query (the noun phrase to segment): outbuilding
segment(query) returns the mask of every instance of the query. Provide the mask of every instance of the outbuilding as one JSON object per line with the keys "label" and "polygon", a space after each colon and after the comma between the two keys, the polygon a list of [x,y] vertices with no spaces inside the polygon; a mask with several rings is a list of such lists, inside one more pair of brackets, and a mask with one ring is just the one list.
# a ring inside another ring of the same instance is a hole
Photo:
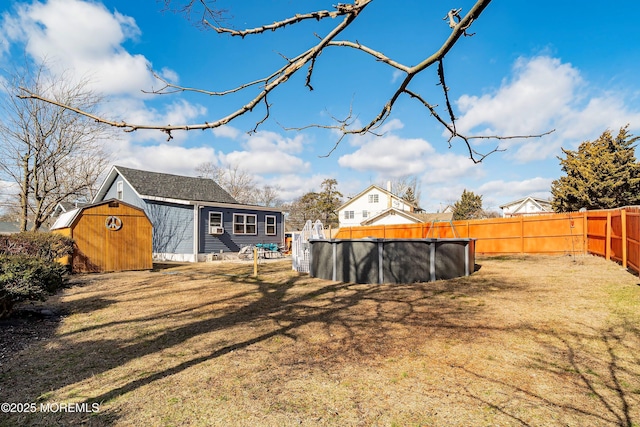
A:
{"label": "outbuilding", "polygon": [[70,210],[60,215],[50,230],[70,237],[75,241],[75,247],[74,252],[66,262],[70,264],[73,272],[106,272],[132,270],[143,270],[152,268],[152,225],[144,210],[119,200],[112,199]]}

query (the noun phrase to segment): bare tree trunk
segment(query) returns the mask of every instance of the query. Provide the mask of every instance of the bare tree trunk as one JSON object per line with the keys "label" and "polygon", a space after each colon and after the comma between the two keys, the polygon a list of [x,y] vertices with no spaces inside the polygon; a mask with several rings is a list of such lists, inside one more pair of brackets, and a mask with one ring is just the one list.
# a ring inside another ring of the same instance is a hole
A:
{"label": "bare tree trunk", "polygon": [[104,142],[115,134],[110,127],[86,118],[60,107],[14,96],[20,92],[20,87],[27,87],[35,91],[47,90],[54,98],[80,107],[94,109],[100,98],[86,88],[88,82],[67,80],[64,75],[52,77],[47,71],[45,65],[40,65],[37,69],[14,73],[11,80],[2,82],[3,92],[7,94],[6,103],[0,105],[0,155],[3,160],[0,164],[0,177],[15,182],[20,189],[20,231],[26,231],[30,219],[34,232],[47,222],[58,203],[62,201],[74,202],[89,195],[109,161],[109,157],[103,148]]}
{"label": "bare tree trunk", "polygon": [[29,185],[30,177],[29,162],[29,158],[26,154],[22,160],[22,180],[21,184],[20,205],[20,226],[19,230],[23,232],[27,230],[28,217],[29,195]]}

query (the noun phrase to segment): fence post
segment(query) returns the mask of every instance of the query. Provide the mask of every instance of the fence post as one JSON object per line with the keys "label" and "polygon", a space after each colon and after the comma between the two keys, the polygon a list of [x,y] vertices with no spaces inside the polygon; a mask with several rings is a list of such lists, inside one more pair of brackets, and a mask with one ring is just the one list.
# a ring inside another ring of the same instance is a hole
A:
{"label": "fence post", "polygon": [[258,249],[259,248],[255,247],[253,249],[253,277],[257,277],[258,275]]}
{"label": "fence post", "polygon": [[583,212],[583,254],[587,255],[589,253],[588,248],[588,214],[585,210],[585,212]]}
{"label": "fence post", "polygon": [[605,258],[606,260],[610,260],[611,252],[611,213],[609,210],[607,213],[607,218],[605,234]]}
{"label": "fence post", "polygon": [[520,232],[521,250],[521,254],[524,254],[524,215],[520,215]]}
{"label": "fence post", "polygon": [[622,241],[622,264],[623,268],[627,268],[627,240],[626,217],[626,211],[623,207],[621,210],[621,219],[622,237],[621,235]]}

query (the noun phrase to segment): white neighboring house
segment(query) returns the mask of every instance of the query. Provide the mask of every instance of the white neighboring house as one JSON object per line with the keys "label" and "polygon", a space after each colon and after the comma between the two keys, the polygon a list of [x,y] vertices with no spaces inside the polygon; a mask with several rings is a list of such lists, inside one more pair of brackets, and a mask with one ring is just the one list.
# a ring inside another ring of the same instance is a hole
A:
{"label": "white neighboring house", "polygon": [[[421,210],[419,207],[407,202],[400,197],[376,185],[372,185],[355,196],[338,208],[339,220],[339,227],[358,226],[372,218],[386,211],[405,212],[410,213]],[[406,222],[392,222],[395,223],[406,223],[407,218],[403,215],[397,215],[398,220],[402,217]]]}
{"label": "white neighboring house", "polygon": [[369,218],[361,223],[362,226],[377,225],[389,225],[412,224],[439,222],[448,222],[452,221],[452,213],[415,213],[406,211],[402,211],[394,208],[388,208],[380,213]]}
{"label": "white neighboring house", "polygon": [[500,207],[503,213],[503,217],[508,217],[528,215],[536,215],[549,213],[553,213],[553,210],[550,201],[532,196],[527,196],[527,197],[514,201],[505,204]]}

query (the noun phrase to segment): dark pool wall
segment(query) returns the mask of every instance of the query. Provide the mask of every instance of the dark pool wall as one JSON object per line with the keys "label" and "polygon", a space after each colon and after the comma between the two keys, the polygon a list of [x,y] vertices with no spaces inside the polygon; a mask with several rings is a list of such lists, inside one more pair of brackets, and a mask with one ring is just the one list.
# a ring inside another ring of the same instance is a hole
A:
{"label": "dark pool wall", "polygon": [[342,282],[363,283],[405,283],[424,282],[470,275],[474,271],[475,261],[475,239],[372,239],[323,239],[310,241],[311,247],[310,276]]}

